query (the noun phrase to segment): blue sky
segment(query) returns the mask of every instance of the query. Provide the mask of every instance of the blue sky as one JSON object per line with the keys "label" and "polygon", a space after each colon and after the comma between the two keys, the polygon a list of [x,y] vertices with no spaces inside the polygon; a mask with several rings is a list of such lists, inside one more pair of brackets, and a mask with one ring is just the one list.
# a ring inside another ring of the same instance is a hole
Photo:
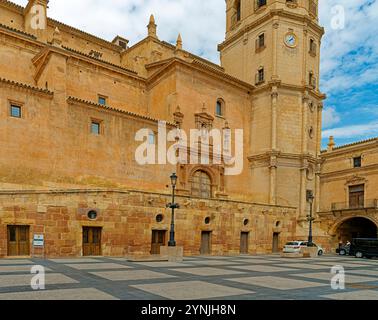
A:
{"label": "blue sky", "polygon": [[[378,0],[320,0],[319,12],[321,25],[325,26],[326,34],[322,41],[321,62],[321,90],[329,96],[325,103],[323,127],[323,147],[327,145],[328,136],[333,135],[338,145],[378,136]],[[223,41],[225,29],[225,0],[96,0],[51,0],[49,4],[49,16],[66,23],[109,40],[118,34],[129,39],[131,45],[145,37],[148,20],[151,13],[155,14],[160,39],[174,43],[179,32],[183,35],[183,48],[219,64],[217,44]],[[339,21],[340,7],[345,13],[345,23],[343,28],[335,28],[334,22]],[[25,5],[28,0],[15,0],[17,4]]]}

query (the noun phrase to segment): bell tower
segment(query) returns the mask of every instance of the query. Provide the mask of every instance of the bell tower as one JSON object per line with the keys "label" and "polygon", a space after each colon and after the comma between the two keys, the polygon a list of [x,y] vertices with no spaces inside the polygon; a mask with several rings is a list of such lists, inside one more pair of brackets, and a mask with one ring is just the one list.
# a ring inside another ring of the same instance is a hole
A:
{"label": "bell tower", "polygon": [[316,197],[314,209],[318,209],[320,184],[319,157],[321,145],[321,133],[322,101],[326,98],[319,90],[320,45],[324,30],[318,23],[318,0],[226,0],[226,30],[225,41],[218,46],[221,56],[221,63],[227,73],[255,86],[250,118],[251,132],[249,150],[249,156],[251,180],[250,190],[255,201],[277,205],[294,206],[298,208],[299,220],[305,220],[309,207],[306,195],[308,191],[313,191]]}

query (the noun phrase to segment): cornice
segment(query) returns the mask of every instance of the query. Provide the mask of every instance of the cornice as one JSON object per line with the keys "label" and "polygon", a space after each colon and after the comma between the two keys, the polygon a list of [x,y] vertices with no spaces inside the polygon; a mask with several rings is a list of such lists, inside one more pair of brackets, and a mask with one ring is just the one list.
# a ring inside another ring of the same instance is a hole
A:
{"label": "cornice", "polygon": [[306,160],[312,163],[318,163],[319,159],[316,157],[310,154],[300,154],[286,153],[275,150],[271,151],[268,151],[264,153],[252,155],[247,157],[247,158],[250,162],[258,160],[267,160],[271,158],[271,157],[275,157],[278,159],[283,159],[302,160]]}
{"label": "cornice", "polygon": [[324,100],[328,97],[326,95],[318,91],[314,90],[310,86],[306,85],[295,85],[287,83],[285,83],[280,80],[273,80],[262,85],[256,86],[253,93],[257,94],[266,91],[271,94],[272,89],[275,87],[278,89],[283,88],[281,89],[286,89],[300,92],[304,94],[307,94],[312,97],[320,100]]}
{"label": "cornice", "polygon": [[375,174],[377,172],[373,172],[373,170],[378,170],[378,164],[373,164],[371,165],[366,166],[359,168],[352,168],[336,171],[329,172],[325,173],[321,173],[320,177],[325,180],[332,179],[332,180],[336,178],[336,177],[340,179],[345,179],[350,178],[350,175],[359,175],[363,174],[367,176]]}
{"label": "cornice", "polygon": [[54,94],[54,93],[46,89],[44,89],[36,87],[26,84],[2,78],[0,78],[0,85],[5,86],[16,88],[24,90],[38,94],[46,96],[52,98]]}
{"label": "cornice", "polygon": [[22,36],[30,38],[32,40],[37,40],[37,39],[34,35],[30,34],[18,29],[5,25],[0,23],[0,28],[4,30],[9,31],[13,33],[15,33]]}
{"label": "cornice", "polygon": [[187,67],[193,69],[200,71],[218,79],[226,82],[230,84],[243,90],[248,90],[248,92],[252,92],[254,90],[254,86],[242,81],[237,78],[233,77],[226,73],[220,71],[212,67],[197,60],[191,62],[175,57],[169,59],[146,65],[146,69],[159,66],[163,66],[160,69],[148,78],[147,83],[151,84],[157,79],[160,74],[169,68],[178,65],[182,65]]}
{"label": "cornice", "polygon": [[97,43],[104,47],[106,47],[111,50],[121,53],[122,50],[123,52],[123,48],[113,43],[101,38],[91,34],[58,21],[50,18],[47,19],[48,26],[54,28],[58,27],[60,31],[67,32],[78,35],[84,39],[93,42]]}
{"label": "cornice", "polygon": [[[82,105],[95,107],[103,111],[110,111],[127,116],[131,117],[132,118],[137,118],[142,120],[156,123],[160,121],[160,120],[154,118],[124,110],[109,106],[103,105],[90,101],[85,100],[75,97],[69,96],[67,99],[67,103],[73,105],[78,104]],[[170,122],[166,122],[168,126],[175,127],[175,124],[174,124]]]}
{"label": "cornice", "polygon": [[218,52],[226,48],[226,47],[237,39],[241,37],[246,33],[250,31],[265,22],[276,17],[283,17],[295,20],[301,22],[305,23],[316,31],[322,36],[324,35],[325,29],[314,22],[310,16],[298,14],[291,12],[289,12],[283,9],[271,9],[267,14],[263,16],[249,24],[245,26],[240,30],[222,43],[218,45]]}

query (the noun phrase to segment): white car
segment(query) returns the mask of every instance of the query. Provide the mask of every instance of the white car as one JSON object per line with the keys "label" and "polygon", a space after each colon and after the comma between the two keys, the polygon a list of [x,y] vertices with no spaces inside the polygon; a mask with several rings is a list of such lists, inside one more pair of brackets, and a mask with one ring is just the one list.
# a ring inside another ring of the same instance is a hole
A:
{"label": "white car", "polygon": [[[299,253],[303,247],[307,247],[308,246],[308,242],[306,241],[291,241],[293,242],[288,242],[284,247],[283,252],[286,253]],[[318,248],[318,255],[321,256],[325,253],[324,249],[318,245],[317,246],[314,242],[313,245],[314,246]]]}

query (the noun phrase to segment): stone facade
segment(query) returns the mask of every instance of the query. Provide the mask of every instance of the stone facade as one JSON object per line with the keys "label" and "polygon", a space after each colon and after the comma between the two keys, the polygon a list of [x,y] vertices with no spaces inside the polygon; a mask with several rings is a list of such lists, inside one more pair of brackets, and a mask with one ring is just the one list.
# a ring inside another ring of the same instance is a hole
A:
{"label": "stone facade", "polygon": [[[0,162],[0,258],[9,255],[10,238],[17,242],[12,226],[28,226],[30,255],[50,257],[83,255],[84,227],[101,228],[100,253],[108,256],[150,255],[153,231],[166,231],[165,244],[170,226],[170,211],[165,207],[170,200],[169,176],[176,171],[178,176],[177,194],[180,206],[176,218],[176,239],[186,255],[201,254],[202,232],[211,232],[211,254],[240,254],[242,233],[248,234],[247,252],[251,254],[278,251],[287,240],[305,239],[308,232],[307,217],[309,210],[306,194],[309,189],[315,193],[316,239],[331,249],[332,213],[326,207],[332,202],[338,202],[339,191],[331,173],[334,152],[321,154],[321,121],[324,96],[319,90],[320,43],[325,30],[318,25],[317,1],[299,1],[270,0],[262,7],[254,7],[254,1],[227,0],[227,22],[226,39],[220,46],[221,67],[183,50],[183,40],[179,34],[175,46],[158,38],[156,21],[152,15],[147,27],[147,37],[131,46],[123,36],[117,36],[109,42],[71,27],[47,17],[47,0],[30,0],[25,8],[4,0],[0,0],[0,142],[3,147]],[[134,138],[139,129],[148,129],[153,135],[153,143],[160,143],[158,121],[165,121],[168,130],[178,127],[186,132],[192,129],[243,129],[243,169],[240,175],[225,176],[227,165],[211,145],[209,152],[222,160],[220,164],[139,165],[134,156],[141,143]],[[210,197],[202,198],[194,193],[195,174],[200,171],[208,176]],[[32,242],[33,235],[44,235],[44,248],[33,247]],[[98,215],[92,219],[87,215],[91,210]],[[221,104],[222,112],[217,114],[217,102]],[[32,26],[38,20],[38,29]],[[160,213],[162,221],[156,219]],[[370,166],[363,172],[370,172]]]}
{"label": "stone facade", "polygon": [[[329,142],[328,149],[323,151],[321,155],[323,163],[322,167],[320,195],[321,199],[321,206],[318,215],[320,228],[325,232],[323,236],[326,244],[331,247],[335,247],[339,241],[345,242],[351,238],[354,234],[361,237],[367,236],[372,237],[377,236],[376,226],[378,225],[378,166],[378,139],[376,138],[339,147],[335,147],[334,137],[331,137]],[[354,190],[357,190],[357,198],[354,191]]]}

